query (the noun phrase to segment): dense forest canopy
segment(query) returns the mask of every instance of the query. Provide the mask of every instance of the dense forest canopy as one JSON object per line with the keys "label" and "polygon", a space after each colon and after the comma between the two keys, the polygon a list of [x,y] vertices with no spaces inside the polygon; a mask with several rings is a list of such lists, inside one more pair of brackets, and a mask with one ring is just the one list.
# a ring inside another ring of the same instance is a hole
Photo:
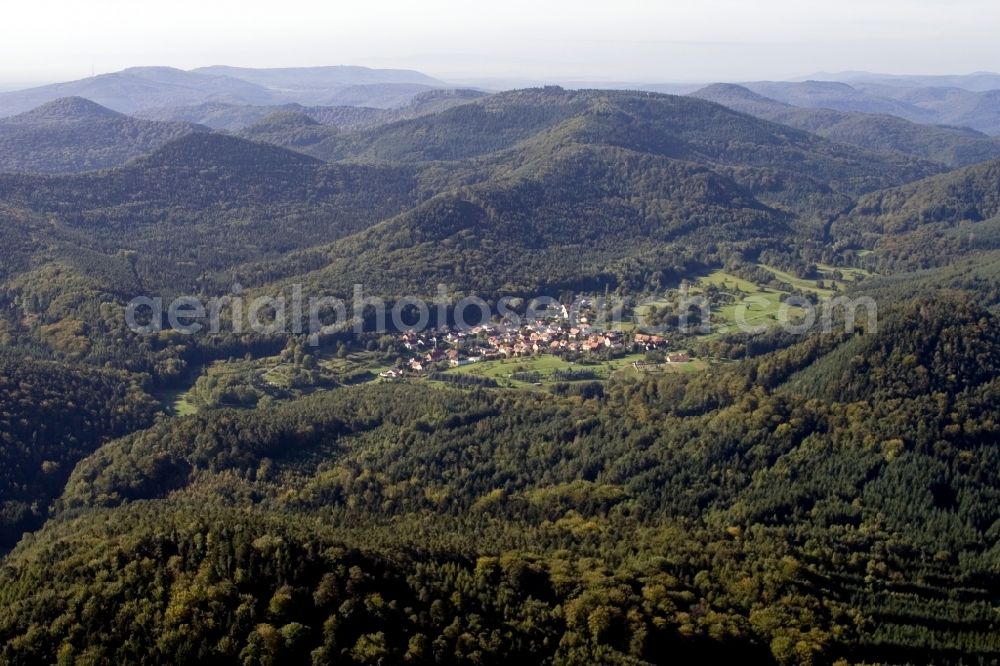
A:
{"label": "dense forest canopy", "polygon": [[[976,132],[845,110],[804,109],[731,85],[703,90],[700,99],[631,91],[532,89],[488,95],[474,91],[425,92],[395,109],[203,101],[143,115],[218,118],[238,134],[124,116],[81,100],[59,102],[0,123],[0,144],[62,147],[30,155],[68,168],[17,168],[0,175],[0,657],[2,663],[656,664],[699,661],[777,664],[992,663],[1000,659],[1000,453],[1000,258],[997,251],[1000,179],[994,140]],[[138,333],[124,321],[125,304],[137,296],[311,295],[349,296],[357,284],[391,306],[412,295],[515,297],[521,312],[532,297],[607,299],[667,330],[656,337],[626,323],[606,333],[552,320],[522,334],[535,344],[501,358],[500,321],[484,320],[476,333],[457,335],[447,311],[438,331],[343,330],[315,340],[298,330],[250,331],[234,325],[193,337],[165,326]],[[875,319],[831,314],[831,326],[794,333],[777,325],[777,312],[795,300],[795,314],[833,297],[873,303]],[[711,306],[700,329],[681,331],[679,299],[692,294]],[[753,333],[732,326],[740,309],[761,327]],[[79,139],[115,146],[108,155]]]}

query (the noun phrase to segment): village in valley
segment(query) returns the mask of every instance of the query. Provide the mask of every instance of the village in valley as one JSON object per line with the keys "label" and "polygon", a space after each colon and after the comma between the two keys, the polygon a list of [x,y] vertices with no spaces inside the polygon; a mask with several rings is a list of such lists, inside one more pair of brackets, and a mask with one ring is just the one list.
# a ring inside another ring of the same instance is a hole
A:
{"label": "village in valley", "polygon": [[[687,353],[682,351],[669,352],[670,341],[664,336],[639,332],[630,333],[593,324],[589,321],[589,301],[583,301],[583,312],[576,312],[564,305],[557,307],[555,314],[527,322],[484,323],[470,327],[452,327],[447,330],[407,331],[400,334],[400,340],[409,357],[405,364],[380,372],[381,377],[391,379],[443,369],[460,367],[477,363],[537,355],[551,355],[569,358],[583,358],[601,353],[606,356],[662,350],[662,363],[687,363],[690,359]],[[647,361],[638,359],[633,362],[636,366],[645,365]]]}
{"label": "village in valley", "polygon": [[165,393],[164,398],[173,413],[185,414],[216,407],[247,407],[358,382],[414,380],[449,383],[463,386],[525,388],[577,384],[581,388],[623,372],[694,372],[706,368],[705,361],[695,359],[663,335],[636,330],[632,322],[607,322],[587,299],[570,306],[558,305],[530,319],[487,321],[470,326],[431,327],[421,330],[402,330],[392,333],[366,333],[362,339],[342,340],[324,350],[308,346],[304,339],[292,338],[279,355],[215,361],[193,372],[194,382],[186,388]]}
{"label": "village in valley", "polygon": [[[553,303],[535,316],[497,318],[468,326],[431,327],[420,330],[397,329],[390,333],[367,333],[359,338],[338,340],[319,350],[294,337],[278,355],[253,358],[218,360],[190,372],[190,384],[167,392],[164,397],[173,413],[192,413],[206,408],[255,406],[264,401],[285,399],[313,391],[368,381],[409,381],[445,382],[462,386],[557,390],[637,374],[699,372],[730,357],[714,355],[706,345],[718,340],[742,318],[745,324],[765,329],[778,323],[784,297],[793,292],[826,297],[863,274],[858,268],[841,275],[828,266],[820,266],[822,285],[761,265],[762,277],[756,283],[719,269],[700,277],[688,289],[648,298],[629,310],[609,310],[600,297],[581,297],[569,305]],[[687,295],[705,295],[713,307],[707,332],[696,318],[685,327],[677,325]]]}

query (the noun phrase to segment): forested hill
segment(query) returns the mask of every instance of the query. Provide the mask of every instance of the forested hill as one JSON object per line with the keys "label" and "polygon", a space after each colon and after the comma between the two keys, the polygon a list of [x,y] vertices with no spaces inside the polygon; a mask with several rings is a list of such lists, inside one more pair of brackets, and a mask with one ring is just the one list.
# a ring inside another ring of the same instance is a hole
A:
{"label": "forested hill", "polygon": [[746,82],[743,86],[762,96],[800,107],[831,109],[840,111],[893,115],[913,122],[971,128],[992,136],[1000,135],[1000,117],[997,104],[1000,91],[990,87],[992,83],[952,86],[925,85],[873,80],[852,82],[807,80],[795,82],[783,81]]}
{"label": "forested hill", "polygon": [[[995,373],[966,370],[1000,354],[996,339],[957,349],[954,341],[978,336],[991,317],[966,300],[941,294],[885,312],[884,341],[908,331],[903,350],[868,356],[872,384],[844,397],[803,395],[796,387],[796,368],[839,352],[820,337],[701,375],[644,377],[586,398],[501,390],[415,389],[409,382],[347,387],[261,410],[223,410],[171,420],[107,445],[77,468],[59,505],[61,514],[17,548],[1,570],[0,640],[9,662],[51,661],[57,651],[103,659],[151,661],[170,655],[230,662],[265,655],[376,664],[380,659],[461,662],[503,663],[516,656],[532,663],[667,663],[665,656],[697,652],[728,660],[736,649],[748,663],[948,663],[1000,656],[994,617],[997,507]],[[960,381],[930,379],[929,391],[896,388],[915,369],[964,375]],[[135,634],[159,636],[152,645],[130,641]]]}
{"label": "forested hill", "polygon": [[716,102],[733,109],[775,122],[801,129],[838,142],[876,151],[893,151],[937,162],[955,168],[982,162],[1000,157],[1000,139],[966,128],[917,123],[892,115],[830,109],[799,107],[762,96],[742,86],[731,84],[714,84],[691,94],[692,96]]}
{"label": "forested hill", "polygon": [[0,175],[0,200],[47,217],[51,225],[38,230],[42,242],[74,234],[83,248],[107,255],[108,262],[119,250],[134,252],[133,261],[144,284],[151,288],[165,286],[189,290],[203,274],[348,235],[408,208],[418,200],[416,172],[408,167],[353,165],[330,165],[289,150],[219,134],[199,133],[180,138],[121,168],[98,173],[63,176]]}
{"label": "forested hill", "polygon": [[[1000,326],[994,316],[973,296],[957,297],[958,291],[942,291],[932,298],[918,299],[887,307],[884,299],[877,333],[855,337],[818,360],[789,382],[788,390],[815,397],[834,395],[845,401],[880,401],[916,397],[929,394],[957,394],[975,389],[1000,374]],[[862,315],[858,324],[864,326],[866,320]]]}
{"label": "forested hill", "polygon": [[[387,294],[425,290],[440,281],[465,289],[528,291],[541,286],[662,285],[694,262],[704,265],[795,243],[817,244],[827,218],[851,204],[857,194],[935,173],[939,167],[902,156],[880,156],[747,116],[701,100],[646,93],[536,89],[501,94],[425,116],[357,133],[338,132],[295,114],[277,116],[258,128],[262,136],[321,136],[348,159],[331,164],[266,143],[213,133],[196,133],[177,139],[122,167],[92,174],[41,177],[20,174],[0,176],[0,197],[21,225],[30,223],[33,248],[22,257],[32,271],[10,285],[15,308],[36,301],[44,305],[40,321],[45,324],[94,322],[94,312],[83,312],[80,288],[68,276],[81,276],[88,293],[124,295],[142,289],[220,293],[237,281],[257,287],[305,273],[329,279],[329,289],[364,281]],[[24,323],[36,320],[12,317],[17,332],[50,349],[52,344]],[[46,297],[30,299],[43,274]],[[120,329],[121,323],[106,322],[93,330]],[[655,264],[668,260],[670,272]]]}
{"label": "forested hill", "polygon": [[[357,131],[323,125],[301,109],[281,109],[239,136],[192,131],[118,167],[87,174],[0,174],[0,343],[11,350],[0,355],[0,552],[0,642],[0,663],[606,664],[636,666],[695,662],[827,666],[844,664],[993,663],[1000,660],[1000,448],[999,251],[984,252],[1000,237],[997,161],[945,173],[941,162],[851,146],[693,98],[635,92],[547,89],[507,92]],[[545,348],[540,329],[516,333],[539,353],[504,350],[483,334],[341,331],[312,348],[296,333],[135,334],[124,325],[124,305],[131,296],[228,295],[238,281],[247,297],[276,294],[298,281],[308,296],[348,296],[358,282],[369,296],[433,295],[441,282],[456,296],[618,296],[666,324],[680,319],[673,301],[695,293],[712,304],[711,333],[675,330],[645,343],[628,324],[601,336],[556,320],[545,325],[582,343]],[[877,299],[878,323],[798,333],[766,328],[793,296],[803,305],[842,295]],[[729,327],[743,306],[767,331],[742,334]],[[87,123],[118,117],[74,101]],[[65,113],[58,105],[35,115],[35,123]],[[188,80],[184,72],[162,71],[144,75]]]}
{"label": "forested hill", "polygon": [[[901,156],[881,157],[694,99],[639,93],[545,89],[503,94],[427,117],[332,140],[354,149],[353,159],[448,160],[448,168],[469,171],[471,184],[442,194],[393,219],[320,252],[310,252],[310,266],[325,257],[330,267],[307,278],[339,291],[359,280],[390,293],[431,293],[438,282],[489,293],[600,284],[646,283],[647,277],[659,271],[661,281],[675,278],[649,266],[646,256],[670,257],[672,266],[682,266],[697,253],[703,262],[722,262],[745,251],[748,255],[793,239],[806,244],[820,240],[825,219],[851,204],[854,194],[937,171],[937,167]],[[261,271],[281,277],[296,273],[297,256],[244,270],[256,285],[266,280]],[[450,251],[447,259],[440,258],[441,243]]]}
{"label": "forested hill", "polygon": [[123,315],[125,302],[136,296],[227,292],[234,283],[234,269],[248,262],[260,262],[350,235],[411,208],[427,195],[420,183],[420,171],[410,166],[351,164],[328,165],[307,156],[270,145],[217,134],[191,134],[123,167],[94,173],[56,176],[0,175],[0,232],[6,249],[0,260],[0,339],[38,354],[175,376],[185,366],[177,358],[185,346],[169,344],[151,347],[145,338],[128,334]]}
{"label": "forested hill", "polygon": [[964,221],[979,222],[992,218],[1000,212],[1000,160],[970,167],[889,190],[873,193],[858,200],[845,224],[875,233],[895,233],[910,230],[921,225],[942,224],[953,225]]}
{"label": "forested hill", "polygon": [[[571,142],[613,146],[731,169],[746,167],[772,170],[767,176],[755,173],[754,187],[779,197],[791,188],[806,188],[829,198],[831,191],[849,196],[905,182],[941,171],[942,166],[899,154],[881,155],[825,140],[788,127],[749,118],[718,105],[691,98],[655,94],[614,91],[566,91],[555,87],[502,93],[435,113],[338,136],[302,129],[303,117],[283,116],[285,129],[271,121],[265,127],[247,130],[249,134],[329,160],[341,159],[417,163],[448,161],[499,164],[527,161],[533,149],[543,150]],[[799,206],[818,203],[789,196],[785,199]]]}
{"label": "forested hill", "polygon": [[[319,271],[294,277],[343,295],[358,281],[377,292],[391,294],[432,294],[438,283],[483,295],[516,294],[584,286],[603,279],[620,285],[644,272],[655,273],[650,262],[668,252],[681,267],[694,253],[692,248],[714,246],[717,259],[740,248],[764,246],[792,235],[790,215],[761,204],[745,189],[726,176],[697,165],[618,148],[568,145],[549,151],[546,164],[536,164],[454,194],[444,194],[356,236],[340,241],[321,253],[328,265]],[[279,273],[294,271],[295,255],[270,267]],[[667,282],[677,275],[660,275]]]}
{"label": "forested hill", "polygon": [[325,151],[325,143],[329,141],[337,141],[341,134],[336,127],[322,124],[304,111],[280,111],[267,115],[239,132],[239,136],[252,140],[270,143],[301,151],[311,155],[322,155]]}
{"label": "forested hill", "polygon": [[124,372],[37,361],[4,351],[0,355],[0,551],[8,549],[16,543],[24,531],[37,529],[47,516],[49,503],[62,492],[63,485],[78,461],[95,450],[106,440],[151,425],[156,405],[134,378]]}
{"label": "forested hill", "polygon": [[798,130],[750,118],[719,105],[692,98],[647,93],[615,91],[567,91],[555,87],[503,93],[435,114],[384,126],[358,135],[345,143],[340,156],[399,161],[453,160],[479,157],[510,148],[533,136],[550,140],[606,144],[688,160],[774,169],[781,176],[800,171],[807,177],[830,180],[842,191],[857,193],[908,181],[940,170],[935,165],[910,158],[881,156],[830,142]]}
{"label": "forested hill", "polygon": [[831,225],[831,236],[842,243],[861,248],[878,249],[878,257],[886,268],[902,269],[943,265],[973,251],[1000,248],[1000,161],[991,161],[902,186],[869,194],[860,198],[848,212],[836,218]]}
{"label": "forested hill", "polygon": [[137,119],[116,112],[79,97],[57,99],[35,109],[13,117],[0,119],[0,172],[65,173],[97,170],[121,165],[131,159],[150,152],[171,141],[188,134],[207,131],[205,127],[183,122],[163,122]]}

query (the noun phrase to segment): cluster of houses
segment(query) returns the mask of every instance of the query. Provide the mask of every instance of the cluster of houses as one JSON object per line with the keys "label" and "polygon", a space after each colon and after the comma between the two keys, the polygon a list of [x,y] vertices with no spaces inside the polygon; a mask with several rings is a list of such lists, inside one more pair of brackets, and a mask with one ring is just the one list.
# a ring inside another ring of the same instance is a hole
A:
{"label": "cluster of houses", "polygon": [[[646,351],[662,349],[668,345],[668,340],[662,336],[640,333],[628,335],[619,331],[598,329],[585,322],[574,323],[568,316],[514,327],[498,324],[484,324],[466,329],[455,329],[447,331],[407,332],[401,334],[401,344],[412,356],[405,367],[392,369],[382,373],[382,377],[393,378],[409,373],[421,373],[444,364],[455,367],[482,361],[542,354],[586,354],[602,351]],[[673,354],[667,357],[668,362],[687,362],[687,354]]]}

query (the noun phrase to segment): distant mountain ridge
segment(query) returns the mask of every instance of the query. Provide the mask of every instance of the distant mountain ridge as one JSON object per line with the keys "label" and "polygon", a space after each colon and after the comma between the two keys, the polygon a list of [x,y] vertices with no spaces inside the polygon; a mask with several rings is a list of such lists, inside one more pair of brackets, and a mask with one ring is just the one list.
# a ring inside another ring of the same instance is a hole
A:
{"label": "distant mountain ridge", "polygon": [[59,98],[78,96],[123,113],[133,113],[142,109],[182,106],[212,102],[246,105],[273,105],[293,103],[311,105],[364,104],[381,108],[406,104],[415,94],[449,85],[418,72],[406,70],[382,70],[359,67],[331,67],[258,70],[220,66],[187,71],[169,67],[137,67],[69,82],[54,84],[0,94],[0,117],[15,115]]}
{"label": "distant mountain ridge", "polygon": [[854,71],[834,73],[819,73],[809,76],[807,80],[840,81],[848,83],[881,84],[895,85],[905,87],[935,87],[958,88],[975,92],[983,92],[1000,89],[1000,73],[992,72],[976,72],[964,75],[900,75]]}
{"label": "distant mountain ridge", "polygon": [[876,114],[820,108],[799,107],[763,96],[745,87],[734,84],[714,84],[690,94],[691,96],[716,102],[738,111],[814,133],[832,140],[872,150],[900,152],[920,158],[933,160],[951,167],[961,167],[1000,157],[1000,140],[971,129],[915,123],[890,114]]}
{"label": "distant mountain ridge", "polygon": [[247,103],[271,103],[274,95],[266,88],[241,80],[195,73],[167,67],[136,67],[109,74],[103,74],[79,80],[0,94],[0,115],[7,116],[23,112],[59,98],[75,96],[82,97],[121,113],[131,113],[143,108],[173,104],[187,104],[212,100],[241,100]]}
{"label": "distant mountain ridge", "polygon": [[796,106],[815,108],[827,108],[841,111],[891,114],[917,122],[934,122],[932,114],[901,101],[870,94],[842,82],[832,81],[779,82],[769,81],[758,81],[741,84],[746,88],[760,95]]}
{"label": "distant mountain ridge", "polygon": [[137,117],[158,120],[178,120],[202,124],[212,128],[233,131],[243,130],[272,114],[282,112],[298,112],[303,113],[323,124],[349,131],[365,129],[400,120],[409,119],[443,110],[488,96],[485,92],[469,89],[435,89],[421,92],[413,96],[405,105],[392,108],[377,108],[362,105],[306,106],[300,104],[266,105],[245,105],[211,102],[188,106],[147,109],[136,113]]}
{"label": "distant mountain ridge", "polygon": [[[456,87],[418,71],[339,66],[257,69],[217,65],[186,71],[169,67],[136,67],[80,80],[0,93],[0,118],[21,113],[58,98],[80,96],[117,111],[154,119],[202,122],[218,129],[239,130],[279,108],[258,112],[238,107],[277,107],[295,104],[307,107],[349,106],[388,109],[405,106],[422,93]],[[917,123],[969,127],[991,135],[1000,135],[1000,75],[988,72],[959,76],[901,76],[847,72],[842,75],[820,74],[806,81],[759,81],[740,84],[759,95],[795,106],[874,114],[889,114]],[[657,92],[690,93],[697,85],[637,83],[612,86]]]}
{"label": "distant mountain ridge", "polygon": [[333,81],[340,86],[365,85],[379,83],[415,84],[436,87],[443,87],[447,85],[442,81],[413,70],[391,69],[371,69],[364,66],[333,66],[259,69],[224,66],[214,66],[199,68],[191,71],[212,76],[223,76],[242,80],[266,87],[293,90],[328,89]]}
{"label": "distant mountain ridge", "polygon": [[881,82],[859,82],[851,84],[839,81],[810,81],[796,82],[761,81],[742,83],[742,86],[760,95],[795,106],[811,108],[825,108],[842,111],[893,115],[917,123],[952,125],[972,128],[990,135],[1000,135],[1000,90],[973,91],[955,87],[933,87]]}

